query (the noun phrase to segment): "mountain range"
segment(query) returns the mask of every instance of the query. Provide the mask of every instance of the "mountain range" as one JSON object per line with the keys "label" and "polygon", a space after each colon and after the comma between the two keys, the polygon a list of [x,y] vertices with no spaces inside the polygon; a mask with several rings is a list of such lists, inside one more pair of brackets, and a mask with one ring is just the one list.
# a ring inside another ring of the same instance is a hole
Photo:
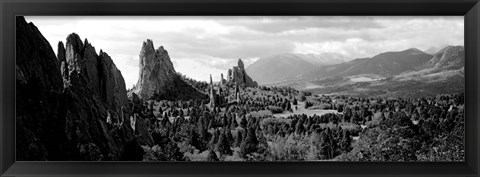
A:
{"label": "mountain range", "polygon": [[[463,92],[464,84],[464,63],[465,59],[463,46],[447,46],[433,54],[414,48],[398,51],[384,52],[369,58],[359,58],[345,62],[338,62],[342,60],[333,60],[333,64],[326,63],[316,64],[310,62],[300,55],[290,54],[284,54],[260,59],[251,65],[247,71],[254,79],[258,79],[262,85],[290,86],[300,90],[312,91],[316,93],[327,94],[335,93],[344,94],[351,94],[399,96],[405,93],[412,96],[423,96],[450,93]],[[423,93],[419,94],[409,88],[415,88],[420,85],[424,87],[417,90]],[[453,83],[460,86],[453,87]],[[258,69],[261,65],[264,69]]]}
{"label": "mountain range", "polygon": [[378,75],[384,77],[392,76],[408,71],[418,70],[424,64],[432,58],[433,56],[418,49],[412,48],[406,50],[394,52],[387,52],[376,55],[370,58],[361,58],[335,65],[328,65],[321,67],[317,70],[311,73],[304,75],[304,77],[309,78],[315,79],[319,77],[342,76],[350,76],[364,74],[369,74]]}

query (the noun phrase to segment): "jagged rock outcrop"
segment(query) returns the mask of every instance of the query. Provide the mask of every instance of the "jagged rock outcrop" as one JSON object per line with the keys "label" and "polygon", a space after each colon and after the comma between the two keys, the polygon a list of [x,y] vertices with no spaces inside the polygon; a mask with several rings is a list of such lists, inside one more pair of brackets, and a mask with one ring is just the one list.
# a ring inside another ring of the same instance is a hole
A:
{"label": "jagged rock outcrop", "polygon": [[68,77],[65,76],[68,76],[69,71],[66,59],[66,50],[64,45],[62,41],[61,40],[58,44],[57,51],[57,59],[59,60],[60,64],[60,71],[63,79],[64,87],[66,87],[69,85],[68,82]]}
{"label": "jagged rock outcrop", "polygon": [[63,105],[62,86],[62,79],[59,68],[60,64],[47,40],[43,37],[37,28],[31,23],[27,23],[23,17],[17,17],[16,22],[16,125],[16,160],[20,161],[25,160],[42,160],[59,159],[64,155],[62,150],[63,143],[59,143],[66,139],[64,131],[64,112],[59,108]]}
{"label": "jagged rock outcrop", "polygon": [[[203,99],[208,96],[200,92],[184,81],[180,75],[176,72],[166,49],[162,46],[155,50],[153,44],[152,40],[149,39],[143,43],[139,57],[140,57],[139,68],[139,78],[137,83],[134,87],[131,92],[135,93],[139,98],[144,101],[151,99],[184,100],[195,99],[199,98]],[[130,99],[133,94],[128,93]]]}
{"label": "jagged rock outcrop", "polygon": [[163,94],[172,89],[176,73],[167,51],[161,46],[155,50],[153,45],[153,41],[149,39],[143,43],[139,57],[140,57],[139,68],[139,78],[137,83],[133,91],[142,99],[149,99],[155,95]]}
{"label": "jagged rock outcrop", "polygon": [[113,61],[109,55],[101,50],[100,49],[99,60],[99,67],[101,72],[101,76],[99,80],[100,82],[100,94],[106,101],[109,105],[114,107],[118,112],[122,107],[126,107],[128,103],[127,92],[125,86],[125,82],[123,77],[120,71],[115,65]]}
{"label": "jagged rock outcrop", "polygon": [[[86,39],[84,44],[78,35],[73,33],[67,37],[66,46],[61,41],[58,46],[58,55],[56,56],[49,44],[36,27],[32,24],[27,24],[23,17],[17,17],[17,49],[16,71],[17,79],[17,160],[142,160],[143,152],[138,141],[144,139],[143,135],[135,136],[135,131],[130,127],[128,118],[132,113],[131,108],[128,107],[128,103],[124,80],[121,74],[109,56],[101,50],[99,56],[93,47]],[[111,123],[106,119],[113,119]]]}
{"label": "jagged rock outcrop", "polygon": [[249,76],[247,74],[245,70],[244,65],[241,59],[238,60],[238,65],[233,67],[233,68],[228,70],[227,83],[227,85],[234,85],[236,84],[242,87],[256,87],[258,86],[257,82],[253,81],[253,79]]}
{"label": "jagged rock outcrop", "polygon": [[[127,95],[124,78],[113,62],[110,56],[101,50],[97,56],[95,49],[86,39],[84,44],[76,33],[72,33],[67,38],[66,46],[64,50],[61,41],[59,44],[59,49],[58,53],[59,59],[62,63],[65,62],[60,69],[62,70],[62,76],[65,83],[64,87],[67,88],[72,86],[72,77],[78,77],[78,81],[77,85],[84,84],[94,93],[92,94],[99,96],[104,101],[113,109],[118,112],[122,107],[126,107],[128,103]],[[61,56],[65,56],[65,60],[62,59]]]}

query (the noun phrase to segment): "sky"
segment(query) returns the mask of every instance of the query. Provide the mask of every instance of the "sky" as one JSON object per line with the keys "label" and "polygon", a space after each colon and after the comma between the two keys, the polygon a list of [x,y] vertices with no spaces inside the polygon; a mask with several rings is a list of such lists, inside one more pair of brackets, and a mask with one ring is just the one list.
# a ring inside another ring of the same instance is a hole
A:
{"label": "sky", "polygon": [[68,34],[75,32],[83,39],[87,38],[90,43],[95,47],[97,53],[101,50],[109,54],[126,81],[127,88],[131,88],[138,81],[139,65],[139,56],[143,41],[149,39],[153,40],[155,49],[162,46],[167,50],[177,72],[201,81],[208,81],[211,73],[214,80],[219,80],[221,72],[226,75],[228,69],[236,65],[240,57],[247,67],[260,58],[287,52],[307,54],[318,54],[328,52],[339,53],[350,59],[369,57],[388,51],[399,51],[411,48],[416,48],[423,50],[434,48],[438,49],[450,45],[464,45],[464,21],[463,16],[305,16],[25,16],[26,20],[35,24],[50,43],[55,52],[59,41],[65,41]]}

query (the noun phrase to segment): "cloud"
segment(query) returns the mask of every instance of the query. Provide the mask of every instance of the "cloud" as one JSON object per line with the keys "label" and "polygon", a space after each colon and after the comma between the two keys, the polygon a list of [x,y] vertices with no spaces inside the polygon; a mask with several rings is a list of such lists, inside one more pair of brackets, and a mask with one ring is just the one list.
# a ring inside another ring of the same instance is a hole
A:
{"label": "cloud", "polygon": [[295,17],[289,16],[272,18],[272,17],[254,17],[230,17],[225,20],[221,20],[220,23],[228,25],[236,25],[243,26],[250,29],[267,33],[279,33],[287,31],[294,31],[299,29],[312,28],[320,28],[333,29],[337,28],[346,29],[359,29],[378,28],[382,27],[373,20],[370,20],[374,17],[361,17],[363,16],[353,17],[333,16],[329,17],[313,16],[303,16]]}
{"label": "cloud", "polygon": [[27,16],[26,20],[34,23],[55,49],[59,41],[64,41],[68,34],[75,32],[83,38],[87,38],[92,45],[96,47],[97,52],[101,49],[108,53],[121,71],[126,81],[127,87],[135,84],[138,78],[138,57],[143,42],[147,39],[152,39],[156,48],[163,46],[169,53],[176,70],[192,78],[207,81],[211,73],[214,79],[219,79],[221,73],[225,73],[241,58],[247,66],[260,58],[279,53],[291,52],[304,53],[317,53],[330,52],[339,53],[347,56],[351,59],[372,56],[385,51],[398,51],[413,47],[425,50],[431,47],[441,47],[447,45],[463,45],[464,37],[464,22],[462,16],[432,16],[412,17],[404,16],[400,17],[390,16],[360,16],[356,17],[344,16],[272,16],[268,17],[258,16],[134,16],[127,17],[123,16]]}

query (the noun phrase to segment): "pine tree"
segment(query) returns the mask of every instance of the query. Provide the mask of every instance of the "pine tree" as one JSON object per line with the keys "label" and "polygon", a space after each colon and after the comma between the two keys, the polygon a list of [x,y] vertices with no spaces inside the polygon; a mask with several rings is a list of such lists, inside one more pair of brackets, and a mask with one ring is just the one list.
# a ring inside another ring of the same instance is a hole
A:
{"label": "pine tree", "polygon": [[291,106],[290,102],[287,102],[286,109],[284,110],[289,111],[292,109]]}
{"label": "pine tree", "polygon": [[330,139],[328,138],[330,138],[325,131],[324,131],[320,133],[319,139],[320,139],[319,143],[320,147],[319,150],[320,158],[323,159],[330,159],[330,143],[329,145]]}
{"label": "pine tree", "polygon": [[237,120],[234,118],[232,118],[231,125],[230,124],[230,129],[232,129],[232,130],[236,128],[238,125]]}
{"label": "pine tree", "polygon": [[229,143],[229,144],[233,144],[235,141],[231,132],[230,129],[229,130],[226,126],[225,128],[225,134]]}
{"label": "pine tree", "polygon": [[244,157],[248,154],[258,151],[257,150],[258,143],[259,143],[255,133],[255,129],[253,127],[249,127],[246,137],[242,142],[240,148],[240,154]]}
{"label": "pine tree", "polygon": [[351,141],[352,141],[350,136],[350,132],[348,130],[344,130],[343,132],[343,136],[340,144],[340,147],[343,152],[348,152],[352,149],[351,146]]}
{"label": "pine tree", "polygon": [[337,106],[337,112],[341,113],[342,111],[343,113],[344,107],[344,106],[345,105],[341,104]]}
{"label": "pine tree", "polygon": [[247,123],[248,123],[245,117],[245,115],[243,115],[240,122],[240,126],[243,128],[246,128],[247,127]]}
{"label": "pine tree", "polygon": [[240,147],[243,140],[243,136],[241,132],[242,131],[237,131],[236,142],[235,140],[234,146],[236,147]]}
{"label": "pine tree", "polygon": [[192,130],[190,137],[189,141],[191,141],[188,143],[197,149],[199,149],[199,150],[203,148],[201,145],[200,141],[199,143],[200,138],[197,132],[193,131]]}
{"label": "pine tree", "polygon": [[228,141],[228,137],[227,139],[226,133],[222,133],[219,138],[217,143],[216,146],[217,151],[219,151],[221,155],[232,155],[232,151],[230,147],[230,143]]}
{"label": "pine tree", "polygon": [[220,133],[218,129],[217,128],[214,132],[212,137],[209,143],[209,147],[213,149],[214,149],[217,143],[220,136]]}
{"label": "pine tree", "polygon": [[203,124],[198,124],[197,130],[199,137],[199,141],[200,147],[199,145],[200,149],[198,150],[202,150],[205,149],[205,145],[208,140],[208,134],[207,130]]}
{"label": "pine tree", "polygon": [[304,126],[302,122],[303,121],[298,121],[296,125],[295,126],[295,133],[298,134],[302,134],[304,131]]}

